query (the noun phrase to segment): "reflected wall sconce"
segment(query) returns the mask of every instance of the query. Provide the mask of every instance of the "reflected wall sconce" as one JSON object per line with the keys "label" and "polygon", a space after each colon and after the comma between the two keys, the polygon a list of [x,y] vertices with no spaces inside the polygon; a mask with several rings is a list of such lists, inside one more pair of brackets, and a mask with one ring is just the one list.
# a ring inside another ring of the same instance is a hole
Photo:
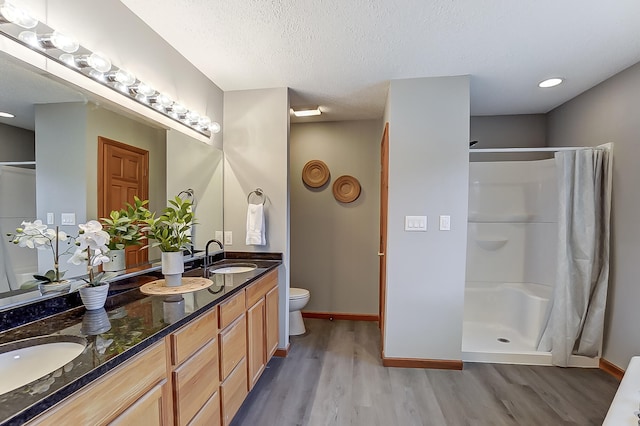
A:
{"label": "reflected wall sconce", "polygon": [[9,0],[0,0],[0,33],[61,64],[113,90],[148,107],[181,124],[207,137],[211,137],[211,133],[220,133],[221,125],[175,101],[169,96],[156,90],[150,85],[138,79],[132,71],[114,66],[106,55],[83,47],[73,36],[62,33],[36,20],[26,11],[16,6]]}

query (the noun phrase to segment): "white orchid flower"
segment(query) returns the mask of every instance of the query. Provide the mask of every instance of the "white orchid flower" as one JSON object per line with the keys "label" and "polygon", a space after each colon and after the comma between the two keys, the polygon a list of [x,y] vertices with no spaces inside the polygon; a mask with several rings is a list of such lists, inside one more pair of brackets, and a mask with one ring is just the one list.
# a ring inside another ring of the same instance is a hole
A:
{"label": "white orchid flower", "polygon": [[110,262],[110,258],[102,253],[104,253],[104,252],[100,250],[96,250],[93,258],[92,265],[93,266],[97,266],[101,264]]}
{"label": "white orchid flower", "polygon": [[76,241],[81,249],[89,248],[93,250],[100,250],[103,252],[109,251],[106,245],[109,241],[110,237],[108,233],[102,229],[102,225],[98,221],[92,220],[84,224],[80,224],[79,227],[83,232],[78,237]]}
{"label": "white orchid flower", "polygon": [[88,261],[88,255],[85,249],[77,248],[72,256],[67,262],[76,265],[80,265]]}

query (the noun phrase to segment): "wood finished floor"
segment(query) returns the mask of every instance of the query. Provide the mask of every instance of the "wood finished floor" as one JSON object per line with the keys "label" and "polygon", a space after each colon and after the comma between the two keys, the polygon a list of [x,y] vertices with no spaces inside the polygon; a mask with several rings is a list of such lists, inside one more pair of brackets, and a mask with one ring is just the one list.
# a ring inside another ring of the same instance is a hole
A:
{"label": "wood finished floor", "polygon": [[567,369],[548,367],[466,363],[462,371],[411,369],[383,367],[379,358],[379,335],[376,322],[336,321],[305,319],[308,334],[291,338],[291,349],[287,358],[274,358],[234,419],[232,426],[278,426],[301,425],[307,426],[352,425],[363,426],[454,425],[554,425],[601,425],[619,384],[612,376],[596,369]]}

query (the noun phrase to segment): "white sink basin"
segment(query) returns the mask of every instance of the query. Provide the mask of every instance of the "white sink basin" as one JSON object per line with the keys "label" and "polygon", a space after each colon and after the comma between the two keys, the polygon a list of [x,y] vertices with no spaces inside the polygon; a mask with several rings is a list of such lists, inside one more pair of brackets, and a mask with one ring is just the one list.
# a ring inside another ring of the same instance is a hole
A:
{"label": "white sink basin", "polygon": [[0,394],[1,395],[16,389],[57,370],[62,367],[82,353],[86,346],[86,342],[83,338],[75,336],[52,335],[27,339],[0,345]]}
{"label": "white sink basin", "polygon": [[215,274],[231,274],[244,273],[252,271],[256,269],[258,265],[247,263],[241,263],[243,264],[238,263],[233,265],[226,265],[210,270],[210,273]]}

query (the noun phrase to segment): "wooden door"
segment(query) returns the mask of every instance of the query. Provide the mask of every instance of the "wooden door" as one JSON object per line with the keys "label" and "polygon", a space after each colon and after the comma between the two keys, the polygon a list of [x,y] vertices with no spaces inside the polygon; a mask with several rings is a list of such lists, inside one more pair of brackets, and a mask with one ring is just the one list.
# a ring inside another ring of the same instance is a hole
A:
{"label": "wooden door", "polygon": [[378,254],[379,258],[379,324],[381,335],[381,355],[384,359],[384,340],[385,318],[386,292],[386,259],[387,237],[388,188],[388,170],[389,140],[389,123],[386,122],[381,143],[381,172],[380,195],[380,235],[379,250]]}
{"label": "wooden door", "polygon": [[[126,203],[134,203],[134,195],[144,200],[148,198],[149,187],[148,176],[149,153],[145,150],[102,137],[98,137],[98,214],[100,218],[107,217],[112,210],[118,210],[124,207]],[[126,249],[126,263],[129,267],[148,261],[148,250],[139,250],[141,246],[131,246]]]}

